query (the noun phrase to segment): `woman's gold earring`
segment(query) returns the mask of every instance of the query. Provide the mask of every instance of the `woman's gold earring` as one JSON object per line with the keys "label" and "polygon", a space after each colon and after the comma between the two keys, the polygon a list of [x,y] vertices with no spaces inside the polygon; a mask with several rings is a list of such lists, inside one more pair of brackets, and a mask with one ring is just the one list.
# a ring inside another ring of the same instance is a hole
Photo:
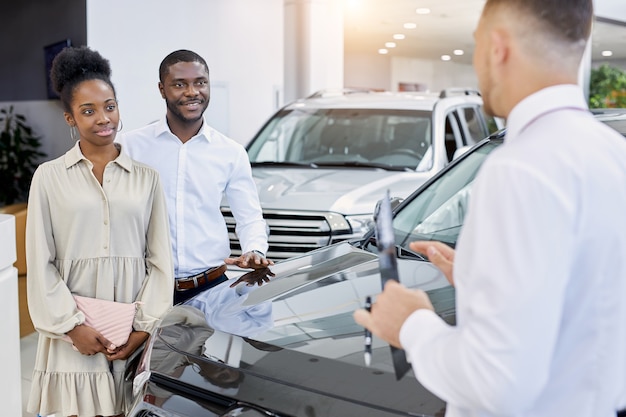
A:
{"label": "woman's gold earring", "polygon": [[123,128],[123,123],[121,119],[119,119],[119,122],[117,132],[120,132]]}
{"label": "woman's gold earring", "polygon": [[77,139],[77,130],[75,125],[71,125],[70,128],[70,136],[71,140],[75,142]]}

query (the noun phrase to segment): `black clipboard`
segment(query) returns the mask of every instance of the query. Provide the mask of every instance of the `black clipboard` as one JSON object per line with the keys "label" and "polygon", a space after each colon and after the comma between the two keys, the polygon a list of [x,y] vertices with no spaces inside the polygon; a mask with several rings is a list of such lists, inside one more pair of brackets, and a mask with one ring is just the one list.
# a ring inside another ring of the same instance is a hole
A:
{"label": "black clipboard", "polygon": [[[387,190],[385,196],[380,202],[376,211],[375,229],[377,245],[379,252],[379,267],[381,278],[382,287],[384,288],[385,283],[391,279],[399,282],[399,277],[396,254],[395,243],[395,237],[392,222],[392,214],[389,190]],[[396,379],[399,380],[411,369],[411,365],[407,361],[404,350],[390,346]]]}

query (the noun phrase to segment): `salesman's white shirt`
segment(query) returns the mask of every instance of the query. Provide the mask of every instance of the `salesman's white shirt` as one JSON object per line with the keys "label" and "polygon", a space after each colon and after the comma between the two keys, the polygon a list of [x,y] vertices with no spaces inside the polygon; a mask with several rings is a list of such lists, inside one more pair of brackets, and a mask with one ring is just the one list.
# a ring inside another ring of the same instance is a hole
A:
{"label": "salesman's white shirt", "polygon": [[171,132],[165,118],[157,122],[122,135],[119,140],[132,158],[155,168],[159,171],[165,194],[168,208],[174,258],[175,276],[179,278],[197,274],[209,268],[221,265],[224,259],[230,256],[230,244],[226,225],[220,210],[221,197],[226,196],[237,224],[236,231],[244,252],[256,250],[266,253],[268,247],[266,225],[263,219],[256,186],[252,177],[248,155],[242,146],[204,123],[199,133],[184,144]]}
{"label": "salesman's white shirt", "polygon": [[417,311],[404,323],[400,336],[418,379],[423,385],[448,403],[446,416],[615,417],[615,410],[626,405],[626,139],[595,120],[588,112],[580,89],[572,84],[544,89],[519,103],[510,114],[505,143],[489,156],[476,179],[465,224],[458,242],[454,268],[457,299],[457,326],[450,327],[428,310]]}

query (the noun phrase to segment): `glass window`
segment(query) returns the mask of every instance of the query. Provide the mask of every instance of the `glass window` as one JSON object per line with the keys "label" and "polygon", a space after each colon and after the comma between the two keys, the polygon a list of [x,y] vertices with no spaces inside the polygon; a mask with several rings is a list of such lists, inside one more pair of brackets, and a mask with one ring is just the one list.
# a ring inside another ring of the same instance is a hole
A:
{"label": "glass window", "polygon": [[430,158],[431,152],[427,152],[432,143],[431,122],[431,113],[426,111],[377,109],[298,109],[280,112],[270,120],[249,146],[248,152],[252,163],[273,162],[298,163],[314,163],[321,166],[325,163],[361,162],[416,169],[418,165],[427,167],[433,165],[427,163],[419,164],[425,158]]}
{"label": "glass window", "polygon": [[466,212],[471,192],[471,186],[480,167],[489,153],[503,142],[494,139],[465,157],[462,163],[458,164],[424,190],[397,213],[393,221],[396,243],[407,249],[410,242],[417,240],[437,240],[442,241],[454,247],[456,243]]}

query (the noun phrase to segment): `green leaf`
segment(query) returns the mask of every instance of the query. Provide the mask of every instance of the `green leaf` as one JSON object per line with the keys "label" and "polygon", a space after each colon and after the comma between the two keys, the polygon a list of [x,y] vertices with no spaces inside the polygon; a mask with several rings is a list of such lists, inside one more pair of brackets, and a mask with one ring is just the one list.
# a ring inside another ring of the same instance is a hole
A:
{"label": "green leaf", "polygon": [[40,138],[35,136],[24,115],[15,113],[12,105],[8,109],[4,108],[0,109],[0,204],[10,204],[16,201],[26,201],[33,173],[38,164],[38,159],[47,155],[40,151],[41,143]]}

